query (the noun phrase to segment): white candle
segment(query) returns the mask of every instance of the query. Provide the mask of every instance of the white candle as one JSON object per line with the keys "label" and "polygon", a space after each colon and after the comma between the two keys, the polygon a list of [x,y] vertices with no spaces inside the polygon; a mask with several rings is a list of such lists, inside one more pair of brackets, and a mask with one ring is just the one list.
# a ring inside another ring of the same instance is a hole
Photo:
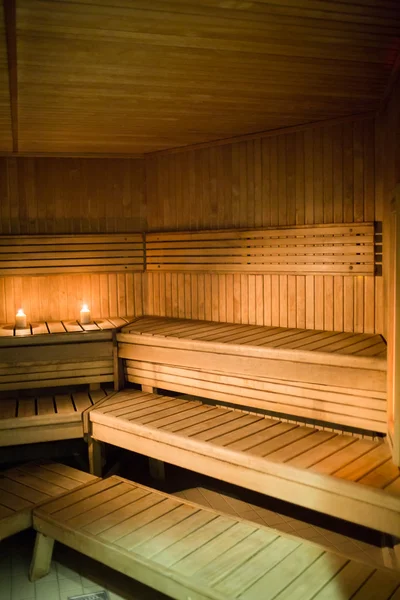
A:
{"label": "white candle", "polygon": [[26,329],[27,327],[27,318],[22,308],[17,311],[17,312],[15,320],[15,327],[18,329]]}
{"label": "white candle", "polygon": [[84,303],[80,312],[80,323],[83,324],[87,324],[91,323],[91,314],[89,309],[87,305],[85,304]]}

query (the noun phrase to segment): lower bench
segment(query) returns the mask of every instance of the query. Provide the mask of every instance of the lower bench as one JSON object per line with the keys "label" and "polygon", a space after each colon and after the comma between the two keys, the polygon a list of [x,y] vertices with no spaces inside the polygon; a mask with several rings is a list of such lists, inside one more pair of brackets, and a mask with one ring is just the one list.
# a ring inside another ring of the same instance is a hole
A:
{"label": "lower bench", "polygon": [[1,540],[32,526],[32,512],[34,508],[52,498],[63,494],[95,480],[94,476],[62,464],[41,461],[30,463],[10,469],[0,474],[0,540]]}
{"label": "lower bench", "polygon": [[0,398],[0,447],[43,442],[80,438],[84,436],[84,426],[83,413],[113,392],[102,390],[96,390],[89,392],[79,392],[68,394],[48,395],[20,398]]}
{"label": "lower bench", "polygon": [[358,600],[400,598],[400,574],[384,569],[378,569],[327,551],[316,545],[241,519],[223,515],[215,511],[114,476],[108,479],[89,483],[78,490],[70,492],[35,509],[33,519],[37,535],[30,576],[33,581],[49,572],[54,539],[149,586],[174,598],[183,600],[234,600],[266,600],[274,598],[296,600],[349,599]]}
{"label": "lower bench", "polygon": [[[400,537],[400,469],[392,462],[390,449],[386,441],[366,439],[286,422],[263,416],[211,405],[183,397],[174,398],[129,390],[124,390],[102,401],[89,412],[91,446],[100,448],[94,440],[107,443],[216,478],[323,513]],[[93,451],[92,473],[101,474],[96,466],[99,452]]]}

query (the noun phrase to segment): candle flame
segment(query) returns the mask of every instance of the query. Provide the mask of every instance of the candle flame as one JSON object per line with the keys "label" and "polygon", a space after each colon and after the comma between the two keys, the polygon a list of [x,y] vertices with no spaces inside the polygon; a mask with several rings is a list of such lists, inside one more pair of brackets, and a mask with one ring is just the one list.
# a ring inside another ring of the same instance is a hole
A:
{"label": "candle flame", "polygon": [[88,311],[89,309],[87,304],[83,304],[82,309],[82,311]]}
{"label": "candle flame", "polygon": [[26,316],[22,308],[21,308],[19,309],[18,310],[16,316]]}

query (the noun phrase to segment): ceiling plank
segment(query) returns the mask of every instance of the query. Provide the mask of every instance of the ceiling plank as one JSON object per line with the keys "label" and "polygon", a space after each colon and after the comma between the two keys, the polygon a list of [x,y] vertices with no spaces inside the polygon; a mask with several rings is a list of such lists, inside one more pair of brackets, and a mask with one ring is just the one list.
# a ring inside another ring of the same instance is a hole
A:
{"label": "ceiling plank", "polygon": [[16,0],[3,0],[4,19],[7,50],[10,103],[11,121],[12,135],[13,151],[18,153],[18,86],[17,63],[17,48],[16,25]]}
{"label": "ceiling plank", "polygon": [[17,0],[17,18],[19,150],[31,153],[140,154],[197,144],[208,144],[229,138],[302,125],[318,121],[377,110],[385,91],[400,37],[399,0],[255,0],[251,2],[227,2],[211,0],[144,0],[64,0],[55,4],[53,0]]}

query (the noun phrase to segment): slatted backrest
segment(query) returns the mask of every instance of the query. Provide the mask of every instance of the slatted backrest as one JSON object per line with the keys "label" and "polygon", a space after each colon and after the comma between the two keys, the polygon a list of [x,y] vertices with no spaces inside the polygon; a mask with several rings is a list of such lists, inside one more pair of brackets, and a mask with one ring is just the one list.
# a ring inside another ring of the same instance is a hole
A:
{"label": "slatted backrest", "polygon": [[144,271],[144,239],[141,233],[132,234],[62,235],[0,236],[0,275],[5,276],[47,274],[54,273]]}
{"label": "slatted backrest", "polygon": [[270,273],[308,274],[333,274],[368,275],[375,273],[374,239],[374,223],[356,223],[285,227],[270,229],[240,230],[223,230],[192,232],[168,232],[146,234],[146,269],[150,271],[180,271]]}

